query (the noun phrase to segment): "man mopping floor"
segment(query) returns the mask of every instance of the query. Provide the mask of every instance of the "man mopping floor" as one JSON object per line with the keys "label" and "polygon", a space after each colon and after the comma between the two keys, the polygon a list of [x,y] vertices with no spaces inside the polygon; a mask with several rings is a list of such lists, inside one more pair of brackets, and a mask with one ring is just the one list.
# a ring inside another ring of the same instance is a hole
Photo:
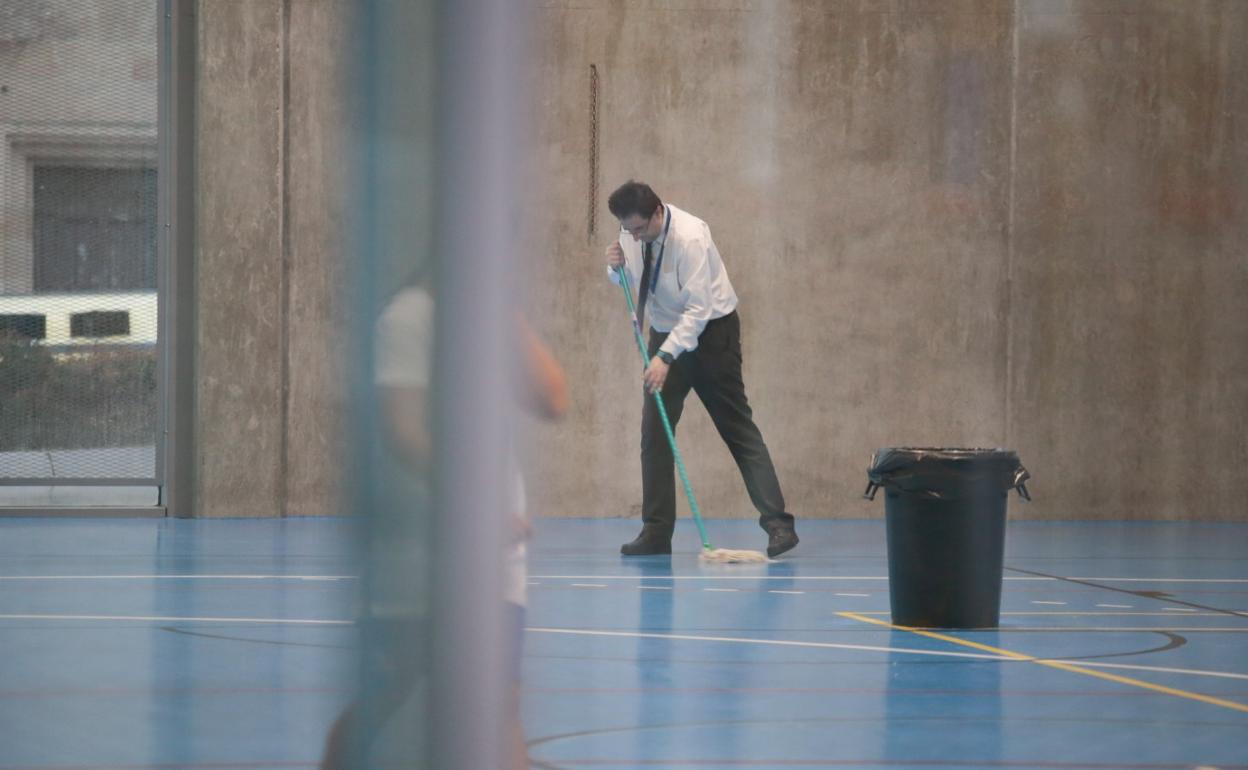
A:
{"label": "man mopping floor", "polygon": [[770,455],[752,416],[744,388],[737,298],[706,223],[681,209],[663,203],[648,185],[630,180],[609,196],[610,212],[620,221],[621,235],[605,249],[609,278],[618,284],[620,268],[639,287],[635,316],[641,328],[649,330],[649,362],[642,377],[646,391],[641,430],[643,503],[643,528],[635,540],[620,547],[625,556],[670,554],[676,514],[676,492],[673,456],[657,403],[648,394],[660,391],[673,429],[679,421],[687,392],[694,389],[736,461],[762,527],[768,534],[767,556],[774,558],[798,545],[793,516],[787,511]]}

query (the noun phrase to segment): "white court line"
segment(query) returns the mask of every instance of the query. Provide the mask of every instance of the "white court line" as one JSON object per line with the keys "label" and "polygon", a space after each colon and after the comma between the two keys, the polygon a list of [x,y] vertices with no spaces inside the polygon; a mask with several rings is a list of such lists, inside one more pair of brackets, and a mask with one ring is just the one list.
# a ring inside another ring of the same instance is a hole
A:
{"label": "white court line", "polygon": [[1057,601],[1032,600],[1031,603],[1039,605],[1057,605],[1064,606],[1068,603]]}
{"label": "white court line", "polygon": [[[122,575],[0,575],[0,581],[85,580],[319,580],[330,581],[359,579],[353,575],[292,575],[270,574],[126,574]],[[649,580],[789,580],[835,581],[861,580],[886,581],[888,576],[736,575],[683,575],[661,576],[621,575],[533,575],[540,579]],[[1248,584],[1248,579],[1222,578],[1178,578],[1160,577],[1138,578],[1114,577],[1072,577],[1066,579],[1111,582],[1158,582],[1228,584]],[[1058,581],[1059,577],[1005,576],[1002,580],[1013,582],[1033,582]]]}
{"label": "white court line", "polygon": [[797,595],[803,595],[806,593],[804,591],[782,590],[769,590],[768,593],[778,594]]}
{"label": "white court line", "polygon": [[[689,641],[705,641],[793,647],[854,650],[1020,662],[1026,661],[996,655],[863,645],[724,637],[546,628],[533,627],[525,629],[529,632],[590,636],[666,639]],[[288,625],[352,626],[355,622],[347,620],[276,618],[139,616],[70,615],[0,614],[0,620],[51,620],[161,622],[185,623],[196,622],[219,623],[255,623]],[[1248,674],[1215,671],[1070,660],[1070,664],[1090,667],[1124,669],[1248,680]]]}
{"label": "white court line", "polygon": [[571,587],[594,588],[606,588],[609,587],[605,584],[593,584],[577,583],[573,583]]}
{"label": "white court line", "polygon": [[1233,578],[1179,578],[1157,577],[1140,578],[1126,577],[1072,577],[1065,579],[1074,580],[1112,582],[1165,582],[1188,583],[1248,583],[1248,578],[1237,579]]}
{"label": "white court line", "polygon": [[1110,604],[1102,603],[1101,604],[1097,604],[1094,606],[1105,608],[1132,609],[1133,605]]}
{"label": "white court line", "polygon": [[641,590],[658,590],[673,591],[675,588],[668,586],[650,586],[642,585],[637,587]]}
{"label": "white court line", "polygon": [[[528,627],[528,632],[567,635],[624,638],[636,638],[733,643],[769,646],[851,650],[990,660],[1013,663],[1054,660],[1050,658],[1009,657],[991,654],[944,651],[894,647],[747,638],[706,636],[560,628]],[[1065,664],[1077,666],[1172,673],[1243,680],[1248,680],[1248,674],[1208,670],[1186,669],[1139,665],[1061,660]]]}
{"label": "white court line", "polygon": [[528,632],[581,636],[592,636],[636,639],[640,638],[685,641],[727,642],[732,643],[806,648],[858,650],[863,651],[913,654],[1008,661],[1013,659],[993,654],[955,652],[878,646],[762,639],[650,633],[559,628],[527,627]]}
{"label": "white court line", "polygon": [[[992,629],[982,629],[986,633],[1009,632],[1177,632],[1189,633],[1198,632],[1223,633],[1248,633],[1248,626],[1240,627],[1199,627],[1137,626],[1035,626],[1033,627],[1007,627]],[[972,630],[964,630],[964,634]]]}
{"label": "white court line", "polygon": [[1085,667],[1120,669],[1146,671],[1164,673],[1172,673],[1243,680],[1248,680],[1248,674],[1207,670],[1186,669],[1129,664],[1118,664],[1078,660],[1080,661],[1062,661],[1070,665]]}
{"label": "white court line", "polygon": [[847,597],[869,597],[869,594],[857,593],[835,593],[834,595],[838,596]]}
{"label": "white court line", "polygon": [[283,575],[261,574],[196,574],[192,575],[172,574],[129,574],[125,575],[0,575],[0,580],[28,580],[32,581],[55,580],[299,580],[322,581],[355,580],[358,576],[340,575]]}
{"label": "white court line", "polygon": [[1165,607],[1164,607],[1161,609],[1164,611],[1178,612],[1193,613],[1198,611],[1192,608]]}
{"label": "white court line", "polygon": [[89,615],[47,614],[0,614],[0,620],[63,620],[153,622],[199,622],[222,623],[255,623],[293,625],[323,625],[346,626],[354,625],[354,621],[348,620],[240,617],[186,617],[162,616]]}
{"label": "white court line", "polygon": [[[828,576],[766,575],[533,575],[537,578],[553,579],[640,580],[809,580],[813,581],[872,580],[886,581],[888,576]],[[1051,578],[1029,578],[1020,579],[1041,581],[1054,580]]]}
{"label": "white court line", "polygon": [[[747,574],[737,575],[549,575],[543,574],[531,576],[540,579],[558,579],[571,580],[582,579],[605,580],[767,580],[850,581],[855,580],[888,581],[887,576],[840,576],[788,575],[751,575]],[[1004,577],[1008,581],[1055,581],[1057,578],[1041,577]]]}
{"label": "white court line", "polygon": [[[548,575],[532,575],[542,579],[642,580],[792,580],[835,581],[858,580],[887,581],[887,576],[878,575],[860,576],[771,575],[676,575],[666,576],[644,575]],[[1008,582],[1053,582],[1061,580],[1077,580],[1113,582],[1169,582],[1192,583],[1226,583],[1237,584],[1248,583],[1248,579],[1218,578],[1178,578],[1156,577],[1144,578],[1076,577],[1067,578],[1030,576],[1007,576],[1002,579]]]}
{"label": "white court line", "polygon": [[704,588],[703,591],[708,592],[739,592],[739,589],[733,588]]}

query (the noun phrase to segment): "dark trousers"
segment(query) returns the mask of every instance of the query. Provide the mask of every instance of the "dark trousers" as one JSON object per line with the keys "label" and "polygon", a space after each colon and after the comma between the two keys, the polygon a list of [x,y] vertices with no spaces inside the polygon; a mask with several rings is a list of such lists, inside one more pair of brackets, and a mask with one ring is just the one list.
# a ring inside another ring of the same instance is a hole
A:
{"label": "dark trousers", "polygon": [[[754,423],[743,383],[739,317],[735,312],[708,322],[699,338],[698,347],[681,355],[670,368],[661,394],[674,431],[682,415],[685,399],[691,389],[697,394],[737,464],[752,502],[760,515],[759,524],[768,531],[778,526],[793,527],[794,517],[785,511],[785,504],[773,464],[760,432]],[[646,394],[640,435],[643,484],[643,526],[666,538],[672,535],[676,516],[676,482],[673,457],[653,395]],[[649,346],[651,360],[668,335],[651,328]]]}

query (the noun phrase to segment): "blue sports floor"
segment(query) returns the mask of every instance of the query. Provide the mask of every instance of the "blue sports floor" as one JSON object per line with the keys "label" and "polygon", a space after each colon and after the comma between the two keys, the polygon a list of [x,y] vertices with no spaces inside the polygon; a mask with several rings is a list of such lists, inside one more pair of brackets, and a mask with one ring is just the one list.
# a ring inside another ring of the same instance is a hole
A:
{"label": "blue sports floor", "polygon": [[[1248,524],[1013,523],[1008,528],[1001,630],[923,634],[890,627],[883,522],[798,522],[803,544],[789,556],[769,565],[700,567],[692,530],[678,530],[676,556],[623,560],[616,548],[635,533],[635,521],[539,521],[530,559],[530,608],[524,667],[526,728],[535,768],[1248,768]],[[170,768],[315,768],[330,722],[352,695],[353,593],[346,522],[335,520],[236,521],[0,519],[0,770],[146,770]],[[725,547],[762,548],[763,534],[750,522],[712,522],[712,538]]]}

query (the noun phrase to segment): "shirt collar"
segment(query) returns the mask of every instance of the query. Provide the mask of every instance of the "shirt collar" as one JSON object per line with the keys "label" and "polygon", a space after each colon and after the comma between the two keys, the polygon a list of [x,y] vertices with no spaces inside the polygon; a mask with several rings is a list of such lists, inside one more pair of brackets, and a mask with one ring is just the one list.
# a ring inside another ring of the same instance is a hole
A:
{"label": "shirt collar", "polygon": [[657,248],[663,245],[667,236],[670,235],[670,225],[667,220],[670,218],[670,207],[664,204],[662,211],[664,219],[659,226],[659,235],[652,243],[652,248]]}

